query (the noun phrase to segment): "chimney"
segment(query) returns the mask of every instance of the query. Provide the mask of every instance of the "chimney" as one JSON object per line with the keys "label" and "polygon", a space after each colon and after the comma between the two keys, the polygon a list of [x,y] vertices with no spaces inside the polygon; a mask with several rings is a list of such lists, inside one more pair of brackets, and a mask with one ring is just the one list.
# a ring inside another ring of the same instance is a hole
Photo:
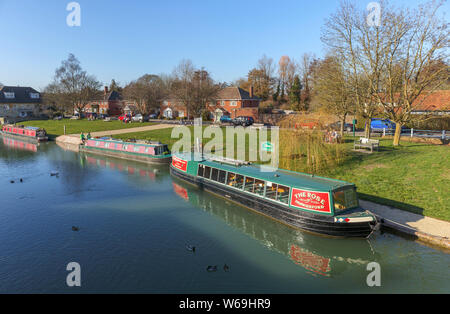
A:
{"label": "chimney", "polygon": [[250,98],[253,98],[253,86],[250,86],[249,90],[249,94]]}

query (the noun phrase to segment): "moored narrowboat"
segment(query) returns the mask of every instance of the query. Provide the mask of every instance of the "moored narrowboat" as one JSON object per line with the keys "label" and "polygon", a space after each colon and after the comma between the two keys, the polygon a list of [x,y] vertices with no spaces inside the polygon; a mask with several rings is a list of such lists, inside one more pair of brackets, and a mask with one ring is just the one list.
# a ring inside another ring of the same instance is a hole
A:
{"label": "moored narrowboat", "polygon": [[172,156],[170,150],[168,149],[168,145],[157,142],[139,141],[133,141],[133,142],[103,137],[105,138],[92,138],[85,141],[80,147],[80,151],[115,157],[125,159],[157,164],[170,163]]}
{"label": "moored narrowboat", "polygon": [[329,236],[342,237],[368,237],[379,226],[376,217],[359,206],[355,185],[343,181],[283,170],[272,172],[263,171],[260,167],[250,163],[222,158],[206,158],[191,154],[182,154],[173,156],[170,170],[172,175],[196,185],[206,190],[245,206],[255,211],[295,228]]}
{"label": "moored narrowboat", "polygon": [[40,127],[25,126],[7,125],[3,125],[2,128],[2,134],[9,136],[11,136],[30,140],[36,142],[41,142],[48,141],[48,137],[46,132],[45,129],[39,128]]}

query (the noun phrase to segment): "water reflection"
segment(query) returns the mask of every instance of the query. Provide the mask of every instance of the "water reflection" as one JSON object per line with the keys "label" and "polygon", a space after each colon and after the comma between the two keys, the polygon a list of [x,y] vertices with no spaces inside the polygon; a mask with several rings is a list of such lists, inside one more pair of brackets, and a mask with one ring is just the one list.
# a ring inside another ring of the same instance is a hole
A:
{"label": "water reflection", "polygon": [[333,239],[315,235],[293,229],[233,203],[201,190],[184,182],[174,178],[173,185],[174,192],[181,198],[206,212],[219,218],[232,227],[259,241],[263,245],[286,256],[294,263],[304,268],[310,275],[317,276],[332,277],[343,272],[349,267],[366,264],[377,259],[377,254],[373,251],[369,242],[363,239]]}
{"label": "water reflection", "polygon": [[125,160],[117,158],[86,153],[80,153],[80,158],[84,164],[94,168],[101,168],[113,170],[121,172],[133,177],[133,176],[143,178],[149,179],[154,182],[159,180],[166,176],[170,175],[169,174],[167,165],[151,165],[144,163]]}
{"label": "water reflection", "polygon": [[35,143],[31,143],[26,141],[19,140],[15,138],[11,138],[6,136],[0,136],[2,137],[2,141],[4,146],[10,149],[24,150],[25,151],[37,152],[37,151],[39,144]]}

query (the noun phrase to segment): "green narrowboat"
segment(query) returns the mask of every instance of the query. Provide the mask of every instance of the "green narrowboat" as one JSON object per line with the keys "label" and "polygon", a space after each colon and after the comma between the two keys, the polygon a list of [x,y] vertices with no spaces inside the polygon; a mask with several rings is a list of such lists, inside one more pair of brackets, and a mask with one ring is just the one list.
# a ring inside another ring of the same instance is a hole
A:
{"label": "green narrowboat", "polygon": [[343,181],[283,170],[269,171],[250,163],[222,158],[206,157],[191,153],[173,156],[170,170],[172,175],[196,185],[205,190],[234,201],[255,211],[293,227],[320,234],[338,237],[368,237],[379,225],[375,216],[359,206],[355,185]]}
{"label": "green narrowboat", "polygon": [[92,138],[85,141],[80,147],[80,151],[131,160],[139,161],[154,164],[166,164],[170,163],[172,156],[167,144],[163,144],[158,142],[138,141],[125,141],[104,137],[102,138]]}

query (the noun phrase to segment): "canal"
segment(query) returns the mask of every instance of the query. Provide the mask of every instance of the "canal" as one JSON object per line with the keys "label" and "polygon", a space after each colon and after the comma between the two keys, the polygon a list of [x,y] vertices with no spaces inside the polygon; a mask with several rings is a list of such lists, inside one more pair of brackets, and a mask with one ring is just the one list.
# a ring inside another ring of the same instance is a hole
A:
{"label": "canal", "polygon": [[[171,177],[167,166],[154,166],[94,155],[83,154],[65,150],[53,143],[35,145],[0,137],[0,293],[277,293],[450,293],[450,255],[446,253],[388,233],[377,233],[372,239],[329,239],[292,229]],[[68,287],[66,283],[66,265],[76,261],[81,267],[81,287]],[[381,287],[369,287],[365,281],[370,272],[366,268],[370,262],[379,262],[381,273]],[[208,266],[217,266],[217,271],[207,272]],[[80,230],[72,231],[73,225]]]}

